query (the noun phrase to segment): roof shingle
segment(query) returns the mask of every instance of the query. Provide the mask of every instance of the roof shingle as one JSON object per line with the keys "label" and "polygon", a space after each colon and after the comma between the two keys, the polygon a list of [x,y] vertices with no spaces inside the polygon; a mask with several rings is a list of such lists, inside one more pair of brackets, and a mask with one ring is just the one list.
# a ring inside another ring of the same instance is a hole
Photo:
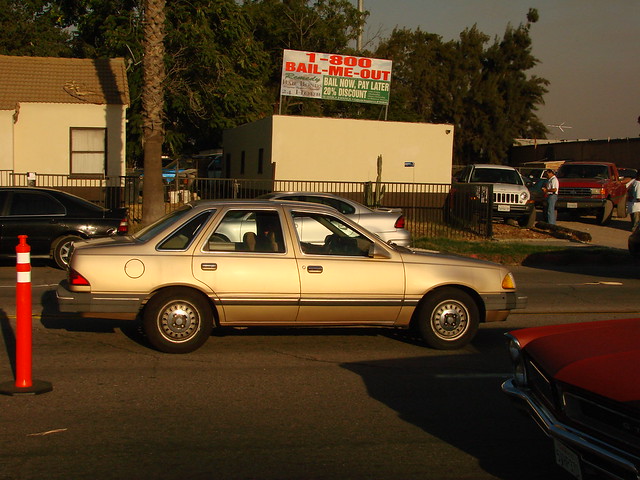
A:
{"label": "roof shingle", "polygon": [[12,110],[21,102],[48,103],[112,104],[129,105],[129,95],[124,58],[109,59],[76,59],[68,58],[11,56],[0,55],[0,110]]}

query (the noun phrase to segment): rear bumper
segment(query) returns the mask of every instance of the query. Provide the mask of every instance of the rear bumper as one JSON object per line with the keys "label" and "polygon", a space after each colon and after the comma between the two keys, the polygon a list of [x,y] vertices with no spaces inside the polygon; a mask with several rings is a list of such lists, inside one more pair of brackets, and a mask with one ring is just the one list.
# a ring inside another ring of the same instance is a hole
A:
{"label": "rear bumper", "polygon": [[60,282],[56,291],[56,295],[60,312],[105,313],[137,313],[140,309],[145,298],[139,295],[127,294],[96,294],[85,292],[73,292],[68,289],[67,280]]}
{"label": "rear bumper", "polygon": [[547,436],[557,441],[578,455],[581,463],[587,465],[610,478],[640,478],[640,458],[628,452],[622,451],[573,427],[563,423],[545,406],[538,402],[528,389],[517,386],[512,378],[502,383],[502,391],[511,397],[518,407],[525,410],[534,420]]}

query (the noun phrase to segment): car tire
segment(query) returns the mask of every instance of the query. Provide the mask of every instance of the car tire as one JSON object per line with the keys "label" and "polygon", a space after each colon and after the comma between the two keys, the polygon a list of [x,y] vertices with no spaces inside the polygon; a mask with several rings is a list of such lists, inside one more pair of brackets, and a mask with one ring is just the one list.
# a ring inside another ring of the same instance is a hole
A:
{"label": "car tire", "polygon": [[535,208],[529,213],[530,214],[518,218],[518,224],[520,227],[527,228],[531,228],[535,225],[536,219],[537,214]]}
{"label": "car tire", "polygon": [[72,245],[74,241],[82,240],[82,237],[75,235],[67,235],[60,238],[53,242],[52,251],[52,257],[58,267],[65,270],[69,268],[69,257]]}
{"label": "car tire", "polygon": [[479,323],[479,313],[478,306],[470,295],[460,289],[448,287],[437,290],[427,296],[418,308],[418,326],[420,334],[429,347],[441,350],[458,349],[468,344],[476,334]]}
{"label": "car tire", "polygon": [[613,211],[614,206],[612,200],[606,200],[603,208],[599,210],[596,220],[599,225],[606,225],[610,223],[612,217]]}
{"label": "car tire", "polygon": [[176,288],[160,291],[150,299],[144,309],[142,318],[143,330],[150,344],[158,350],[167,353],[189,353],[201,347],[211,335],[213,324],[213,314],[211,306],[206,298],[198,292],[185,288]]}
{"label": "car tire", "polygon": [[627,210],[627,194],[626,194],[621,198],[620,198],[618,203],[616,207],[616,214],[618,218],[624,219],[628,215]]}

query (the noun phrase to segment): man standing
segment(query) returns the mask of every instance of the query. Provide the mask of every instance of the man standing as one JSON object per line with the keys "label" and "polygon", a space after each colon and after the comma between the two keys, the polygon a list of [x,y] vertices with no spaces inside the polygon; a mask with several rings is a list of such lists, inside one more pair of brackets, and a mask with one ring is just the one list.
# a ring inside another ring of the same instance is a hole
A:
{"label": "man standing", "polygon": [[548,169],[544,172],[547,179],[546,186],[541,189],[545,193],[546,199],[546,217],[547,223],[554,225],[556,224],[556,214],[555,205],[556,205],[559,188],[559,182],[552,169]]}
{"label": "man standing", "polygon": [[640,171],[636,176],[636,178],[630,182],[627,188],[627,209],[630,215],[631,223],[631,230],[634,231],[640,223]]}

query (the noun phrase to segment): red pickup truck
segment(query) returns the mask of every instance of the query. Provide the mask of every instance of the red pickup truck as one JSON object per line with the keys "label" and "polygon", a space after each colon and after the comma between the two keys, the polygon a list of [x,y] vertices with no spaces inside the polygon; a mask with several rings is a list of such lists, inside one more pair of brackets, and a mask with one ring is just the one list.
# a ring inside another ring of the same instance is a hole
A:
{"label": "red pickup truck", "polygon": [[608,162],[586,161],[570,161],[563,164],[558,171],[557,175],[559,182],[559,194],[556,206],[558,212],[567,212],[574,216],[589,215],[595,215],[598,223],[604,225],[609,223],[615,208],[618,217],[623,219],[626,215],[626,202],[627,194],[626,185],[620,180],[616,164]]}

